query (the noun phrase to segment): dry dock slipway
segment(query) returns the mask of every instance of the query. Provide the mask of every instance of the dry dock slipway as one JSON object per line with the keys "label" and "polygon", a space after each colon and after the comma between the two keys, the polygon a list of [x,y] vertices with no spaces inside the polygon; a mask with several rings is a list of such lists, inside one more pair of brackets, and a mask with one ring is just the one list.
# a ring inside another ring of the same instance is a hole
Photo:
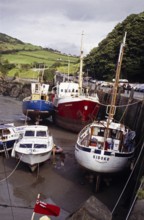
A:
{"label": "dry dock slipway", "polygon": [[[138,159],[140,159],[137,163],[136,171],[132,174],[133,176],[126,187],[125,184],[129,178],[129,174],[118,175],[116,177],[107,177],[103,179],[100,187],[100,191],[96,193],[94,182],[92,181],[93,175],[81,169],[76,162],[74,156],[74,146],[77,135],[61,129],[54,126],[52,123],[48,122],[48,125],[54,137],[56,145],[62,146],[65,153],[65,157],[57,156],[55,165],[50,161],[44,164],[40,167],[39,172],[33,173],[30,172],[27,167],[11,158],[6,159],[4,156],[0,155],[0,183],[1,187],[0,192],[0,210],[2,220],[7,220],[22,219],[20,220],[30,219],[38,192],[41,193],[41,197],[43,201],[52,202],[61,207],[61,215],[58,217],[51,217],[51,219],[56,219],[60,220],[68,218],[69,215],[77,211],[85,201],[93,195],[104,205],[99,207],[98,213],[101,209],[102,217],[109,209],[110,219],[126,219],[126,217],[134,200],[138,188],[140,184],[140,180],[143,173],[142,167],[144,166],[142,156]],[[123,119],[128,126],[137,131],[137,158],[142,148],[144,140],[144,123],[142,123],[144,119],[144,100],[134,99],[131,95],[130,99],[120,94],[118,101],[124,107],[118,109],[117,114],[118,119],[123,116]],[[21,112],[21,102],[8,97],[0,96],[1,105],[0,110],[0,118],[1,122],[14,122],[17,124],[23,124],[25,120]],[[102,103],[105,105],[110,97],[99,90],[99,95]],[[88,213],[86,208],[80,210],[85,210],[85,215]],[[76,219],[76,215],[75,218],[69,217],[69,219]],[[39,215],[34,218],[39,219]],[[129,103],[129,107],[125,106]],[[130,219],[132,215],[130,212]],[[101,109],[101,115],[103,110]]]}

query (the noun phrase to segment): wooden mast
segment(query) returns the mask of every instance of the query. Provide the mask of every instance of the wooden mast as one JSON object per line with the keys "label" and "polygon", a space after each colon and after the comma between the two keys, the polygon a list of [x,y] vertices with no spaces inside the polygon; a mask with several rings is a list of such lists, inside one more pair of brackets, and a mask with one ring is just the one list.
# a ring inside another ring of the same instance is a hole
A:
{"label": "wooden mast", "polygon": [[81,42],[80,55],[80,66],[79,81],[79,93],[82,94],[82,89],[83,75],[83,37],[84,33],[82,32]]}
{"label": "wooden mast", "polygon": [[108,116],[107,127],[108,129],[111,120],[112,120],[115,113],[115,107],[117,94],[119,81],[121,69],[122,62],[124,51],[124,50],[126,39],[127,32],[126,31],[123,39],[123,43],[122,41],[120,48],[118,61],[117,66],[115,80],[113,88],[113,90],[111,104],[109,107],[108,105],[109,109]]}

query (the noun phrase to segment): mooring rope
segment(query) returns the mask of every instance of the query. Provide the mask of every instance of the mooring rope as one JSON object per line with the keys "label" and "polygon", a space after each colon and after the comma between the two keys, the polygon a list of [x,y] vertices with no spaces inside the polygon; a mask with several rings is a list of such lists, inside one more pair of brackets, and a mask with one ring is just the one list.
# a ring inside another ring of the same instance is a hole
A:
{"label": "mooring rope", "polygon": [[23,155],[22,155],[18,162],[16,166],[9,175],[5,178],[1,180],[0,179],[0,183],[7,180],[7,179],[11,177],[17,168],[21,161],[21,159]]}

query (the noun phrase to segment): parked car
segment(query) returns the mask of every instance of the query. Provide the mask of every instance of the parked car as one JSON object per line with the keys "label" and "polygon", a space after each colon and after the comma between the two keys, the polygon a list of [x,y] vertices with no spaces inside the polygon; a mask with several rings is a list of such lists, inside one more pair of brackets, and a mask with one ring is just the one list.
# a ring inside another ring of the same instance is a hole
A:
{"label": "parked car", "polygon": [[133,87],[135,91],[139,92],[143,92],[144,86],[144,84],[137,84]]}
{"label": "parked car", "polygon": [[96,83],[98,81],[94,79],[90,79],[89,82],[94,83]]}
{"label": "parked car", "polygon": [[138,90],[140,92],[144,92],[144,84],[141,84]]}
{"label": "parked car", "polygon": [[106,87],[111,88],[113,85],[113,83],[109,82],[102,82],[101,85],[101,87]]}

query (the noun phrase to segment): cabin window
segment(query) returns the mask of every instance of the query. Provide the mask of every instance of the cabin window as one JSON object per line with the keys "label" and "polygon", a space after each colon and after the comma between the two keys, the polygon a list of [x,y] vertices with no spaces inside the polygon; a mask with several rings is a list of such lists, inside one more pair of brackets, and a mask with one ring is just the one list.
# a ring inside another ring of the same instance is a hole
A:
{"label": "cabin window", "polygon": [[34,131],[26,131],[25,134],[25,136],[34,136]]}
{"label": "cabin window", "polygon": [[35,149],[46,148],[46,144],[34,144],[34,147]]}
{"label": "cabin window", "polygon": [[45,100],[45,96],[43,94],[41,97],[41,100]]}
{"label": "cabin window", "polygon": [[106,131],[102,128],[100,128],[98,132],[98,136],[102,136],[103,138],[104,134],[104,131]]}
{"label": "cabin window", "polygon": [[44,131],[37,131],[36,136],[41,137],[46,137],[46,132]]}
{"label": "cabin window", "polygon": [[112,139],[116,139],[117,133],[117,131],[113,129],[111,129],[111,133],[110,136]]}
{"label": "cabin window", "polygon": [[20,148],[32,148],[32,144],[20,144]]}
{"label": "cabin window", "polygon": [[35,89],[36,92],[38,92],[39,88],[38,84],[36,84]]}
{"label": "cabin window", "polygon": [[113,129],[108,129],[108,133],[107,137],[114,139],[120,139],[121,137],[121,133],[122,135],[121,131],[120,131]]}
{"label": "cabin window", "polygon": [[2,135],[2,130],[0,130],[0,138]]}
{"label": "cabin window", "polygon": [[7,135],[11,133],[10,132],[8,129],[4,129],[3,131],[3,135]]}

